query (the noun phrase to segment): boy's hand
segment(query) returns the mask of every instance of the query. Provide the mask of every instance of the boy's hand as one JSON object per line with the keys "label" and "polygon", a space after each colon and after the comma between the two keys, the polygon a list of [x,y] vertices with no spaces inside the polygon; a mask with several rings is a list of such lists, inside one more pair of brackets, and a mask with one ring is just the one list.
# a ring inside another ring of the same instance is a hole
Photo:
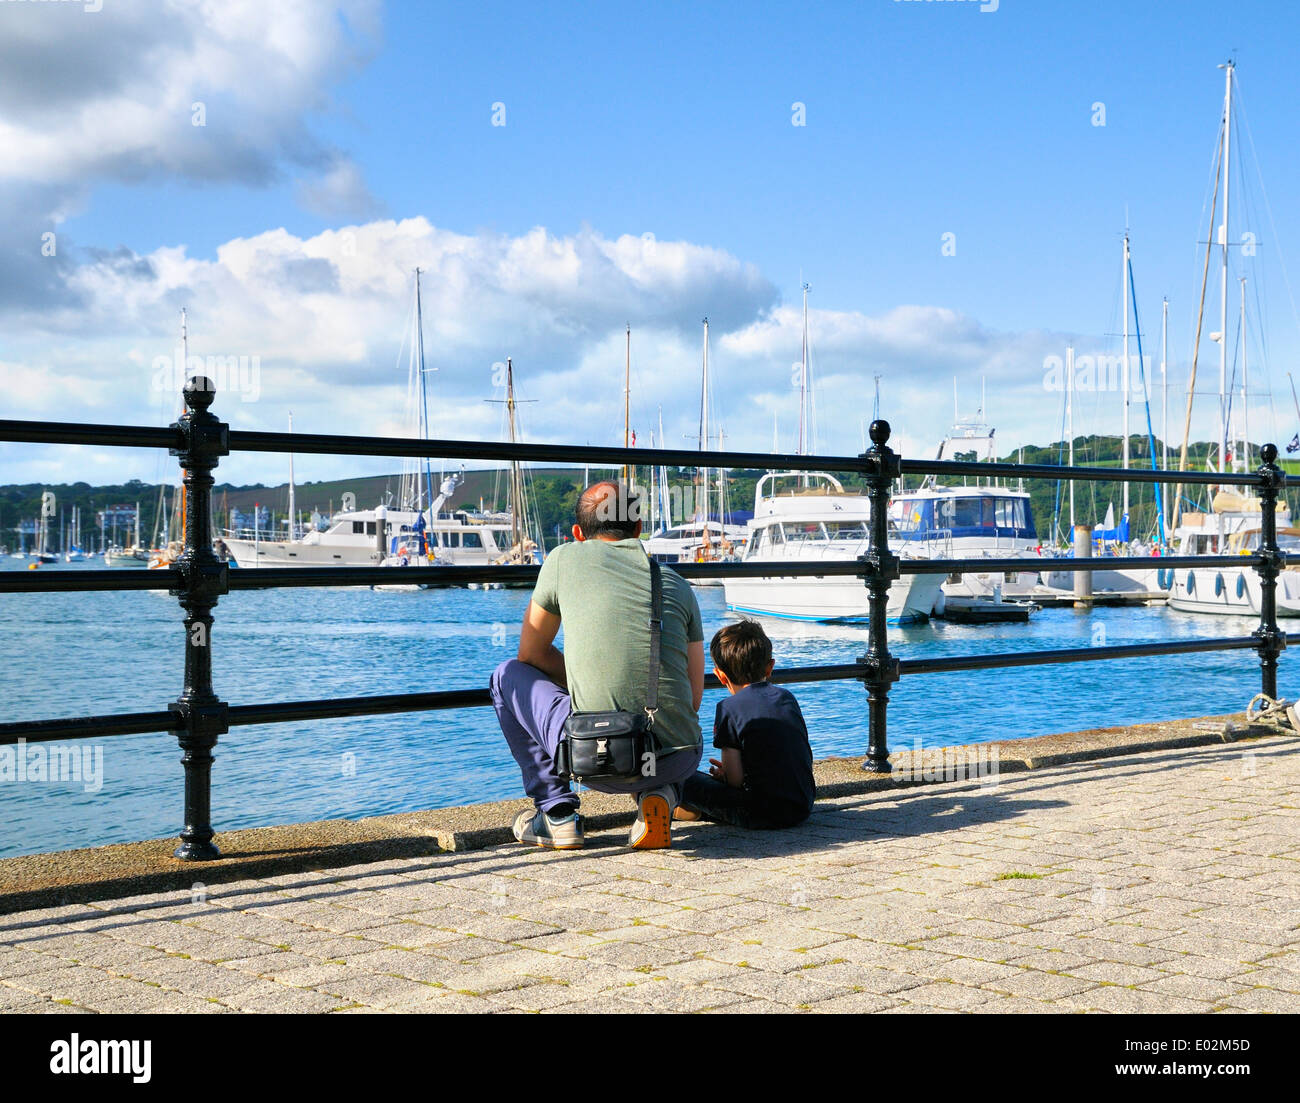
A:
{"label": "boy's hand", "polygon": [[710,775],[717,780],[725,782],[727,781],[722,762],[718,759],[710,759]]}

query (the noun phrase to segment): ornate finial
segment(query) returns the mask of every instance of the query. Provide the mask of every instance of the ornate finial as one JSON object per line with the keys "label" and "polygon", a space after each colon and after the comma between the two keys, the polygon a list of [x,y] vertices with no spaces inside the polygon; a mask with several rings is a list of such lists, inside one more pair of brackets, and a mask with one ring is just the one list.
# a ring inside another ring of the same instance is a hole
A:
{"label": "ornate finial", "polygon": [[194,376],[186,381],[183,391],[183,395],[186,406],[191,409],[205,409],[211,405],[215,398],[215,386],[209,378],[202,376]]}
{"label": "ornate finial", "polygon": [[1260,454],[1264,463],[1270,465],[1274,464],[1278,456],[1278,450],[1276,445],[1271,443],[1266,443],[1261,447]]}
{"label": "ornate finial", "polygon": [[872,422],[869,428],[869,436],[874,445],[878,446],[884,446],[890,437],[891,429],[889,424],[886,420],[878,419]]}

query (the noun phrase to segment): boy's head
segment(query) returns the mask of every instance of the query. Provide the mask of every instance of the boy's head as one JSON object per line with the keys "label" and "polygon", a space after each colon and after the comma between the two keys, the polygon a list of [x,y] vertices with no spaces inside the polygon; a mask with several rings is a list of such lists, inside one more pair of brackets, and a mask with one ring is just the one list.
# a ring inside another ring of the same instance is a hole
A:
{"label": "boy's head", "polygon": [[769,677],[774,667],[771,642],[760,624],[755,620],[743,619],[719,630],[711,640],[710,651],[717,675],[731,691],[765,680]]}

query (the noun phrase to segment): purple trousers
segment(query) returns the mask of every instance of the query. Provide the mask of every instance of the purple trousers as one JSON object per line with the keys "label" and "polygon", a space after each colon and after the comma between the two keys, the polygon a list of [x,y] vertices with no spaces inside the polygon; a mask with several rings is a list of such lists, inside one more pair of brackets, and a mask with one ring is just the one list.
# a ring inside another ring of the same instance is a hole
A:
{"label": "purple trousers", "polygon": [[[490,691],[502,731],[521,772],[525,791],[539,810],[546,811],[561,805],[579,803],[568,782],[555,772],[555,756],[571,706],[569,693],[536,668],[515,659],[500,664],[491,676]],[[702,756],[702,748],[694,747],[658,756],[656,775],[623,782],[611,781],[587,782],[587,787],[600,792],[636,794],[649,789],[671,787],[675,792],[674,804],[680,802],[682,782],[696,771]]]}

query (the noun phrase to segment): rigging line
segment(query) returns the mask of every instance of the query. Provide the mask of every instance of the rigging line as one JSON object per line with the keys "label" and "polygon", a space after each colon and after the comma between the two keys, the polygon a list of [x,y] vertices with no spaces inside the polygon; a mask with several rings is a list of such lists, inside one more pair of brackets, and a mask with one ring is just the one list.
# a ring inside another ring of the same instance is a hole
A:
{"label": "rigging line", "polygon": [[1259,183],[1275,244],[1275,248],[1287,290],[1294,321],[1300,332],[1300,313],[1286,267],[1280,238],[1260,166],[1252,131],[1245,114],[1244,103],[1240,87],[1240,79],[1236,77],[1237,91],[1236,105],[1240,125],[1245,131]]}
{"label": "rigging line", "polygon": [[[1063,480],[1058,478],[1056,481],[1055,498],[1052,525],[1052,538],[1054,542],[1059,542],[1060,538],[1059,522],[1060,518]],[[1070,399],[1070,392],[1067,388],[1063,393],[1061,413],[1061,438],[1058,450],[1058,466],[1062,465],[1066,446],[1065,435],[1066,429],[1065,422],[1067,405]],[[1072,384],[1072,378],[1067,382]]]}
{"label": "rigging line", "polygon": [[[1224,127],[1220,126],[1215,174],[1215,189],[1210,214],[1210,231],[1207,237],[1200,295],[1196,318],[1195,335],[1192,346],[1192,360],[1189,378],[1183,437],[1180,452],[1179,471],[1186,470],[1191,417],[1199,355],[1199,348],[1204,316],[1204,303],[1208,278],[1208,271],[1214,234],[1214,224],[1217,207],[1218,189],[1224,142]],[[1176,485],[1174,499],[1175,508],[1172,520],[1173,528],[1177,528],[1181,509],[1182,483]]]}

